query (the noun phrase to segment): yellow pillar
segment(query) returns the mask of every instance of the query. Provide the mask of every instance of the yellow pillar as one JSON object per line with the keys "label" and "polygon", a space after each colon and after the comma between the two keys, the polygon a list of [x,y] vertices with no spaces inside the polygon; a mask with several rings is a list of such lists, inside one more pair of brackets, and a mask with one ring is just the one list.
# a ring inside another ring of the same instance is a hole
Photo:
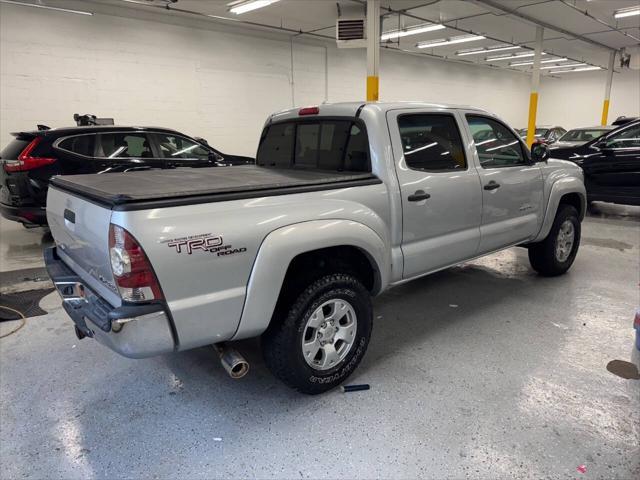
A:
{"label": "yellow pillar", "polygon": [[532,75],[530,100],[526,143],[530,149],[535,139],[536,119],[537,115],[538,93],[540,81],[540,63],[541,59],[544,29],[538,26],[536,29],[536,42],[534,54],[533,70]]}
{"label": "yellow pillar", "polygon": [[606,126],[607,125],[611,91],[613,74],[615,61],[615,51],[611,51],[609,61],[609,68],[607,72],[607,79],[605,89],[605,96],[603,104],[603,108],[601,120],[601,126]]}
{"label": "yellow pillar", "polygon": [[603,108],[601,120],[601,124],[602,126],[606,126],[608,121],[608,116],[610,100],[608,98],[604,100],[603,104]]}
{"label": "yellow pillar", "polygon": [[367,87],[366,97],[367,101],[377,101],[379,98],[379,79],[378,75],[380,47],[380,0],[367,0],[367,12],[366,16],[367,30],[367,74],[366,89]]}
{"label": "yellow pillar", "polygon": [[379,76],[367,76],[367,101],[379,101]]}

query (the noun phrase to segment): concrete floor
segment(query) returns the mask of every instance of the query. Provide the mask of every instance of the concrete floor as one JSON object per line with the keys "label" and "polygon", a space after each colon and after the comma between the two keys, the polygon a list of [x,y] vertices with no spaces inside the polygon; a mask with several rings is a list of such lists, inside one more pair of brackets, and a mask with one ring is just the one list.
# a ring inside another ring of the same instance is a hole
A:
{"label": "concrete floor", "polygon": [[[582,247],[571,271],[561,278],[539,278],[529,267],[525,250],[515,248],[390,290],[375,300],[375,327],[369,351],[350,383],[371,383],[371,391],[346,394],[336,391],[315,398],[296,394],[275,380],[264,367],[256,340],[238,344],[252,364],[250,375],[239,381],[228,379],[209,348],[143,360],[127,360],[88,340],[78,341],[54,293],[40,303],[49,315],[31,318],[20,332],[0,340],[0,478],[174,477],[217,478],[408,478],[640,478],[640,381],[619,379],[604,368],[610,360],[633,358],[633,312],[639,304],[640,209],[604,205],[584,222]],[[42,232],[23,231],[4,223],[0,249],[2,269],[38,267]],[[581,464],[587,468],[586,475],[575,470]],[[0,334],[10,327],[0,323]]]}

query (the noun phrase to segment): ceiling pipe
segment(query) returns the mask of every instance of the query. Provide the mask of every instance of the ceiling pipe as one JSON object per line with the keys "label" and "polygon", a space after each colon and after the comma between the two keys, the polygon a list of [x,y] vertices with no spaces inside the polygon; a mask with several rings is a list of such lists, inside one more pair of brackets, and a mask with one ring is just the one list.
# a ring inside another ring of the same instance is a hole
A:
{"label": "ceiling pipe", "polygon": [[566,0],[560,0],[561,3],[574,10],[603,25],[607,27],[612,31],[615,31],[636,41],[640,43],[640,38],[626,32],[594,16],[587,11],[579,8],[572,4]]}
{"label": "ceiling pipe", "polygon": [[535,25],[540,26],[546,29],[553,30],[570,36],[608,51],[616,51],[616,49],[579,34],[567,30],[561,27],[544,22],[526,14],[522,13],[498,3],[494,0],[473,0],[475,3],[489,7],[504,12],[509,15],[519,18]]}
{"label": "ceiling pipe", "polygon": [[[461,28],[457,26],[457,21],[449,21],[443,22],[415,15],[410,13],[406,10],[395,10],[387,6],[380,8],[386,10],[390,14],[396,14],[406,16],[424,22],[439,23],[448,27],[449,28],[465,33],[476,35],[479,33],[473,31]],[[516,44],[511,41],[508,41],[493,37],[483,33],[482,35],[487,39],[497,42],[512,45],[525,45],[532,42],[524,42]],[[478,63],[466,61],[434,54],[430,54],[430,56],[466,64],[483,65]],[[503,67],[494,67],[498,69],[514,71],[522,71],[514,69]],[[577,62],[583,62],[583,60],[579,60],[563,55],[561,55],[572,61]],[[365,0],[350,0],[355,3],[366,4]],[[406,49],[396,48],[397,51],[410,52]],[[569,34],[570,37],[575,38],[575,35]],[[423,52],[413,52],[418,53],[425,55]],[[388,44],[382,44],[383,47],[389,45]],[[554,55],[553,51],[548,53]],[[531,73],[527,71],[523,71],[525,73]],[[454,22],[454,26],[450,24]],[[489,14],[493,14],[491,11]]]}
{"label": "ceiling pipe", "polygon": [[[458,31],[469,34],[478,35],[478,32],[458,27],[450,24],[453,22],[443,22],[439,20],[435,20],[415,15],[410,13],[406,10],[395,10],[390,7],[386,6],[387,7],[381,7],[381,11],[383,8],[387,13],[387,15],[396,14],[402,15],[411,18],[422,21],[422,22],[437,23],[441,24]],[[482,35],[487,39],[498,42],[502,43],[513,44],[512,42],[489,36],[483,33]],[[362,4],[366,4],[365,0],[351,0],[352,2]]]}
{"label": "ceiling pipe", "polygon": [[306,35],[318,38],[333,40],[335,40],[335,36],[328,36],[312,32],[314,31],[307,32],[300,30],[292,29],[280,26],[270,25],[233,18],[203,14],[203,13],[173,6],[173,4],[169,4],[163,5],[133,2],[131,2],[145,7],[171,11],[185,14],[197,16],[209,21],[215,21],[217,20],[237,25],[244,25],[263,28],[282,32],[294,35]]}

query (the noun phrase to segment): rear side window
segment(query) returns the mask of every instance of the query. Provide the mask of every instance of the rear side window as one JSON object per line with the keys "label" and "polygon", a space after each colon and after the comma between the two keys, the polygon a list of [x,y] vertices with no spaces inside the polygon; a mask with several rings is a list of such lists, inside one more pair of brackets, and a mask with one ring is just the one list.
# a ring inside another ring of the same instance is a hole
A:
{"label": "rear side window", "polygon": [[368,151],[368,141],[364,127],[351,120],[341,120],[321,120],[309,122],[297,122],[274,124],[266,128],[258,151],[257,161],[258,165],[340,171],[366,172],[370,171]]}
{"label": "rear side window", "polygon": [[189,159],[208,160],[210,151],[203,146],[194,141],[181,136],[167,134],[155,133],[151,134],[155,139],[162,158],[173,159]]}
{"label": "rear side window", "polygon": [[464,170],[467,166],[459,130],[453,115],[427,114],[410,114],[399,116],[398,123],[405,160],[408,167],[415,170],[434,171],[441,171]]}
{"label": "rear side window", "polygon": [[7,160],[17,160],[19,155],[30,142],[30,140],[14,139],[0,152],[0,158]]}
{"label": "rear side window", "polygon": [[99,156],[110,158],[133,158],[137,157],[148,158],[153,156],[146,134],[138,133],[117,132],[113,133],[100,134],[98,137],[100,142]]}
{"label": "rear side window", "polygon": [[78,136],[70,137],[63,140],[57,145],[57,148],[73,153],[85,156],[94,156],[94,149],[95,135],[80,135]]}

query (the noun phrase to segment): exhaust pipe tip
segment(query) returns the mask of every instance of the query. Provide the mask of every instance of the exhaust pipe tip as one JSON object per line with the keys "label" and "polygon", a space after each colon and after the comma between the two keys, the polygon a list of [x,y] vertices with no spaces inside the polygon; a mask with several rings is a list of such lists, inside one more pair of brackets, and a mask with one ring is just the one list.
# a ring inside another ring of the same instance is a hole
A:
{"label": "exhaust pipe tip", "polygon": [[244,361],[239,362],[235,364],[229,368],[225,368],[231,377],[235,379],[239,379],[243,377],[247,374],[249,370],[249,366],[248,362]]}
{"label": "exhaust pipe tip", "polygon": [[219,355],[221,364],[231,378],[235,379],[239,379],[245,376],[249,371],[250,365],[239,352],[225,343],[220,344],[214,344],[214,347],[217,351]]}

